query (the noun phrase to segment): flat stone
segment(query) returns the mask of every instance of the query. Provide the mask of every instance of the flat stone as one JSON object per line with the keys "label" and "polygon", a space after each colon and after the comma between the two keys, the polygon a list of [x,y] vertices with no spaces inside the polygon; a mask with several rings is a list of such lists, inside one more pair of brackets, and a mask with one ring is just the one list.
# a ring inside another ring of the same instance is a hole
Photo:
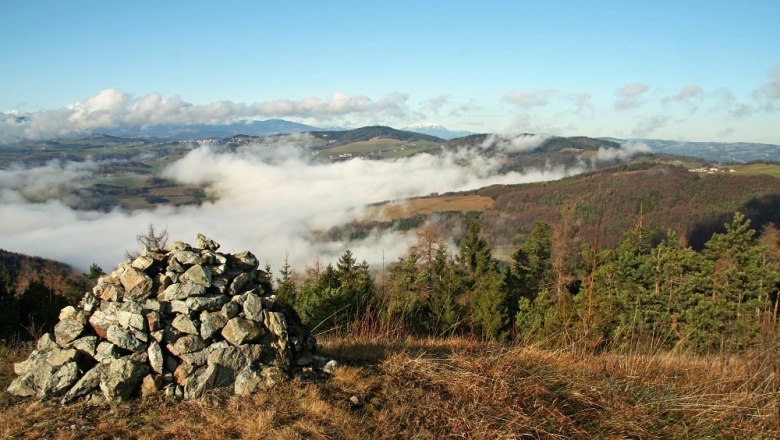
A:
{"label": "flat stone", "polygon": [[228,292],[229,295],[234,296],[240,294],[243,290],[246,285],[251,281],[252,277],[249,273],[243,272],[234,278],[229,287]]}
{"label": "flat stone", "polygon": [[157,341],[150,343],[147,352],[149,364],[151,368],[155,373],[159,374],[163,374],[164,370],[164,357],[161,346]]}
{"label": "flat stone", "polygon": [[222,330],[221,334],[225,340],[234,345],[238,346],[255,340],[262,336],[262,332],[258,325],[248,320],[236,316],[235,318],[231,319]]}
{"label": "flat stone", "polygon": [[174,260],[184,266],[191,266],[196,265],[201,263],[200,255],[192,251],[187,250],[175,251],[172,256],[169,260]]}
{"label": "flat stone", "polygon": [[221,308],[221,313],[224,314],[227,319],[231,319],[239,315],[242,309],[242,306],[236,302],[230,301],[223,305],[222,310]]}
{"label": "flat stone", "polygon": [[206,292],[206,286],[196,284],[188,282],[176,282],[165,289],[160,299],[167,301],[184,300],[192,296],[203,296]]}
{"label": "flat stone", "polygon": [[147,255],[142,255],[135,258],[131,264],[131,267],[141,270],[146,270],[154,264],[154,260],[151,256]]}
{"label": "flat stone", "polygon": [[137,389],[142,379],[149,371],[149,367],[143,363],[131,361],[128,357],[112,360],[108,365],[104,380],[101,381],[100,388],[106,398],[111,399],[127,400]]}
{"label": "flat stone", "polygon": [[208,250],[212,251],[216,251],[220,246],[220,244],[208,237],[200,233],[197,233],[196,238],[196,246],[199,248]]}
{"label": "flat stone", "polygon": [[95,391],[99,390],[100,383],[108,369],[108,365],[104,364],[97,364],[86,372],[68,391],[63,397],[62,402],[64,404],[70,403],[79,398]]}
{"label": "flat stone", "polygon": [[46,359],[50,366],[57,368],[71,362],[76,362],[77,356],[77,351],[74,349],[56,349],[49,352],[49,353]]}
{"label": "flat stone", "polygon": [[96,353],[94,357],[99,363],[109,363],[113,360],[121,357],[121,352],[117,346],[109,342],[103,341],[98,344],[96,349]]}
{"label": "flat stone", "polygon": [[200,336],[205,340],[209,339],[215,334],[221,331],[227,323],[228,321],[227,317],[221,312],[210,312],[204,311],[201,315],[200,332]]}
{"label": "flat stone", "polygon": [[170,313],[189,314],[190,310],[186,302],[181,300],[174,300],[169,302],[170,309]]}
{"label": "flat stone", "polygon": [[106,331],[106,340],[120,348],[134,352],[137,352],[142,350],[146,350],[146,343],[139,337],[144,335],[143,334],[134,330],[123,328],[117,325],[113,325]]}
{"label": "flat stone", "polygon": [[198,323],[192,320],[188,315],[182,314],[178,314],[173,320],[171,325],[177,330],[183,333],[188,334],[197,335],[200,333],[198,327]]}
{"label": "flat stone", "polygon": [[36,345],[36,349],[41,352],[47,352],[59,347],[52,337],[52,333],[46,333],[38,340]]}
{"label": "flat stone", "polygon": [[189,353],[201,350],[206,347],[205,341],[200,336],[194,335],[185,335],[180,338],[173,344],[167,344],[168,351],[177,356],[179,356],[184,353]]}
{"label": "flat stone", "polygon": [[217,377],[217,369],[213,366],[208,366],[196,370],[183,382],[184,392],[184,399],[188,400],[202,397],[205,392],[214,388]]}
{"label": "flat stone", "polygon": [[130,297],[137,301],[144,300],[152,294],[153,281],[144,271],[131,267],[130,267],[121,275],[120,280],[125,290],[125,295]]}
{"label": "flat stone", "polygon": [[208,267],[197,264],[186,270],[179,278],[179,282],[190,283],[207,288],[211,285],[212,279],[212,275],[211,271]]}
{"label": "flat stone", "polygon": [[252,320],[258,322],[262,322],[263,318],[263,312],[262,301],[259,295],[253,292],[247,292],[243,304],[243,308],[244,314],[247,319]]}
{"label": "flat stone", "polygon": [[224,304],[229,301],[227,295],[217,294],[209,294],[201,297],[190,297],[185,300],[187,308],[193,312],[210,311],[219,311]]}
{"label": "flat stone", "polygon": [[243,270],[254,270],[258,268],[259,263],[257,259],[250,251],[244,251],[233,255],[230,259],[231,266],[237,267]]}
{"label": "flat stone", "polygon": [[76,314],[73,318],[69,318],[61,320],[55,325],[53,330],[56,342],[61,346],[66,346],[78,338],[85,328],[85,320],[83,314]]}
{"label": "flat stone", "polygon": [[141,313],[137,313],[121,310],[116,313],[117,323],[121,326],[125,328],[131,328],[142,331],[145,330],[146,319],[144,317]]}
{"label": "flat stone", "polygon": [[76,362],[71,362],[58,367],[40,368],[35,374],[35,383],[38,397],[43,398],[58,397],[64,395],[79,378],[79,369]]}

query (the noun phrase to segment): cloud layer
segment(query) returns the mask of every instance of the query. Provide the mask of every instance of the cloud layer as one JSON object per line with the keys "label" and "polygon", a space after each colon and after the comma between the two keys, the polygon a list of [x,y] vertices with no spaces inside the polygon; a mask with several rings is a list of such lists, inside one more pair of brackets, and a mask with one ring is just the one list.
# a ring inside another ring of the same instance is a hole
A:
{"label": "cloud layer", "polygon": [[17,112],[0,114],[0,144],[26,139],[38,140],[86,133],[123,126],[134,127],[168,124],[223,124],[245,119],[278,117],[315,118],[321,121],[333,120],[341,117],[360,116],[382,119],[403,119],[411,114],[405,106],[409,95],[402,93],[393,93],[377,101],[368,97],[337,92],[327,99],[313,97],[300,100],[286,99],[250,104],[227,101],[216,101],[208,104],[198,105],[187,102],[177,96],[164,97],[157,93],[151,93],[141,97],[136,97],[117,89],[104,89],[94,96],[61,109],[22,114]]}
{"label": "cloud layer", "polygon": [[[285,145],[248,147],[233,153],[221,152],[208,146],[195,149],[165,171],[166,176],[183,183],[205,185],[212,201],[203,205],[175,208],[165,205],[154,210],[126,212],[119,210],[106,213],[73,210],[58,201],[32,203],[21,197],[6,196],[0,210],[0,248],[53,258],[85,268],[94,261],[107,269],[118,262],[126,249],[136,249],[134,237],[149,223],[168,228],[172,238],[192,241],[196,232],[202,232],[221,242],[227,251],[251,250],[274,265],[280,264],[286,253],[297,266],[312,262],[320,255],[324,261],[334,260],[348,246],[339,242],[322,242],[315,239],[316,232],[362,218],[366,204],[440,192],[472,189],[492,184],[504,184],[556,179],[579,170],[550,169],[537,171],[501,173],[501,160],[483,155],[480,147],[466,148],[440,155],[423,154],[393,161],[372,161],[359,159],[334,163],[310,162],[308,151]],[[408,246],[408,238],[400,233],[374,234],[366,240],[348,245],[357,256],[377,264],[384,257],[391,260],[404,253]],[[7,188],[8,195],[17,190]]]}

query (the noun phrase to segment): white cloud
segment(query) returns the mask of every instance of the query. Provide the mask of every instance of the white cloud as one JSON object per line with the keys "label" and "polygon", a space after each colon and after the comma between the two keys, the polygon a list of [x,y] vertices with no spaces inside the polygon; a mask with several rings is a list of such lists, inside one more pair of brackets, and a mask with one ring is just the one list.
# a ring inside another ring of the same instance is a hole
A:
{"label": "white cloud", "polygon": [[693,84],[687,86],[683,88],[677,93],[663,98],[662,102],[666,103],[669,102],[680,102],[687,101],[691,100],[695,98],[701,98],[704,92],[702,88],[697,85]]}
{"label": "white cloud", "polygon": [[374,121],[381,119],[413,120],[418,116],[407,108],[408,95],[403,93],[393,93],[380,100],[375,101],[368,97],[337,92],[327,99],[313,97],[300,100],[278,100],[251,104],[220,101],[199,105],[186,102],[180,96],[164,97],[157,93],[151,93],[141,97],[135,97],[117,89],[106,89],[85,100],[60,109],[35,112],[23,114],[13,113],[0,114],[0,141],[5,143],[26,139],[44,139],[124,126],[140,126],[164,124],[228,123],[243,119],[278,117],[310,118],[321,121],[331,121],[346,117],[358,117]]}
{"label": "white cloud", "polygon": [[503,98],[506,101],[525,109],[535,107],[542,107],[548,105],[550,101],[550,99],[558,93],[557,89],[548,88],[546,89],[539,89],[529,92],[523,92],[519,91],[506,93]]}
{"label": "white cloud", "polygon": [[172,207],[163,206],[153,210],[127,212],[116,210],[107,213],[74,210],[57,201],[33,204],[21,197],[13,197],[15,190],[6,190],[9,194],[0,206],[0,248],[58,259],[85,268],[95,261],[106,270],[118,262],[126,249],[136,249],[134,237],[149,223],[168,228],[171,238],[192,241],[196,232],[202,232],[222,243],[227,252],[250,249],[262,260],[278,266],[287,252],[295,265],[302,266],[322,255],[324,261],[333,261],[348,246],[357,257],[375,263],[381,262],[383,250],[386,259],[392,260],[406,251],[409,241],[403,233],[373,234],[367,239],[356,243],[322,242],[315,239],[316,232],[362,218],[366,204],[440,192],[474,189],[492,184],[504,184],[556,179],[578,170],[555,169],[501,173],[501,159],[484,155],[479,147],[462,149],[439,155],[424,154],[392,161],[355,160],[333,163],[310,162],[308,151],[286,145],[270,148],[266,145],[241,149],[236,152],[222,152],[206,147],[196,149],[170,167],[164,174],[180,182],[205,185],[212,201],[199,206]]}
{"label": "white cloud", "polygon": [[638,82],[633,83],[630,83],[616,91],[617,98],[615,102],[615,108],[618,110],[624,110],[637,107],[643,103],[642,96],[650,89],[646,83]]}
{"label": "white cloud", "polygon": [[0,202],[4,203],[9,200],[16,200],[20,196],[24,199],[40,201],[59,197],[65,192],[71,190],[76,182],[90,177],[99,164],[91,161],[81,162],[62,162],[58,160],[52,160],[41,166],[27,168],[19,164],[15,164],[6,169],[0,170]]}
{"label": "white cloud", "polygon": [[543,144],[551,136],[544,134],[533,134],[524,133],[520,134],[511,134],[499,135],[491,134],[485,139],[481,145],[483,149],[495,148],[500,151],[510,153],[514,153],[534,150]]}
{"label": "white cloud", "polygon": [[627,160],[639,154],[648,153],[652,151],[650,147],[644,143],[638,142],[629,142],[618,148],[610,148],[600,147],[595,158],[596,161],[601,162],[606,162],[620,160]]}

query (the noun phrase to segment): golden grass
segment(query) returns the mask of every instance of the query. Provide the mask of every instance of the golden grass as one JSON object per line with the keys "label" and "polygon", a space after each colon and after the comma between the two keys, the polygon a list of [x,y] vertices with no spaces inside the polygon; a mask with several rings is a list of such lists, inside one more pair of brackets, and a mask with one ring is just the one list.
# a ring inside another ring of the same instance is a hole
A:
{"label": "golden grass", "polygon": [[346,438],[778,438],[777,394],[774,390],[773,361],[766,357],[709,358],[682,354],[588,354],[530,346],[489,344],[465,339],[419,339],[397,340],[332,338],[322,341],[322,351],[345,362],[330,380],[296,379],[252,397],[237,397],[223,391],[209,393],[199,401],[169,402],[157,397],[110,405],[81,403],[63,407],[55,403],[15,398],[4,391],[12,376],[11,362],[24,357],[20,350],[6,355],[0,366],[0,383],[4,390],[0,407],[0,435],[4,438],[148,438],[152,439],[233,438],[247,439]]}
{"label": "golden grass", "polygon": [[448,196],[430,197],[406,200],[399,202],[392,202],[372,207],[367,217],[372,220],[391,220],[407,218],[419,215],[428,215],[437,212],[455,212],[484,211],[489,209],[493,206],[494,202],[492,198],[478,195],[462,195],[460,196]]}

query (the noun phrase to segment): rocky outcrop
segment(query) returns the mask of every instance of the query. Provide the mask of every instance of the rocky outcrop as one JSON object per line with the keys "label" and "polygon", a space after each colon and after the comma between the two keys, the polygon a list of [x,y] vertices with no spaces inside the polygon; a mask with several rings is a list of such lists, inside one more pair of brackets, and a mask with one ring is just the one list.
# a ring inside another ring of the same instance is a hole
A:
{"label": "rocky outcrop", "polygon": [[237,394],[249,394],[264,389],[304,369],[331,373],[336,363],[315,355],[316,341],[302,326],[296,315],[275,300],[268,273],[258,269],[258,259],[250,252],[224,254],[217,252],[220,244],[198,233],[195,247],[177,241],[166,250],[145,248],[139,257],[122,262],[115,271],[100,278],[92,291],[85,294],[79,306],[63,308],[52,333],[43,336],[27,359],[13,366],[18,377],[7,387],[11,394],[44,398],[61,398],[64,404],[89,395],[101,395],[110,400],[125,400],[135,395],[162,392],[173,398],[194,399],[215,388],[228,388]]}

